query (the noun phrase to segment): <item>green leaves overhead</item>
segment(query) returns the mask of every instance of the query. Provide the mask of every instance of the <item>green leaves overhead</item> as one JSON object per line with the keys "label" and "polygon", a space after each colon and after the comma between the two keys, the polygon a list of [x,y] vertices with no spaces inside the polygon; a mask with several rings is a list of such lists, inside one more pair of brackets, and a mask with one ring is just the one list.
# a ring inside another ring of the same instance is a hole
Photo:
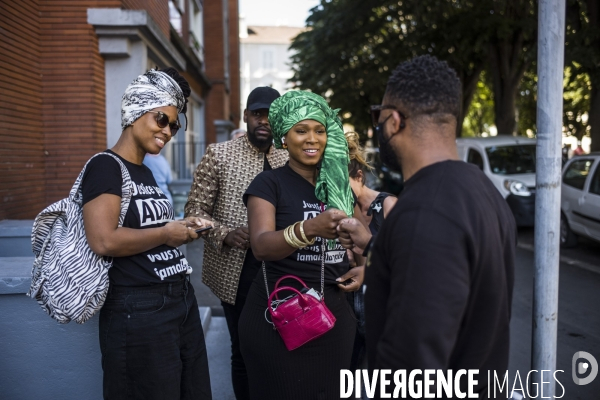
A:
{"label": "green leaves overhead", "polygon": [[592,140],[591,151],[600,151],[600,0],[567,0],[565,63],[566,69],[565,84],[571,93],[564,97],[564,123],[568,131],[580,139],[583,134],[589,132]]}
{"label": "green leaves overhead", "polygon": [[[322,0],[307,20],[308,30],[297,37],[290,48],[297,52],[293,57],[294,82],[299,88],[312,90],[326,97],[334,107],[342,107],[342,115],[362,133],[369,127],[368,106],[381,102],[389,74],[400,62],[422,54],[431,54],[448,62],[457,72],[463,84],[463,111],[468,108],[481,73],[489,63],[490,52],[494,44],[501,47],[502,65],[518,68],[524,63],[519,48],[527,50],[532,39],[535,44],[535,11],[537,3],[532,0],[426,0],[412,1],[370,0]],[[519,72],[510,71],[509,77],[516,77]],[[511,47],[507,53],[507,43],[518,45]]]}

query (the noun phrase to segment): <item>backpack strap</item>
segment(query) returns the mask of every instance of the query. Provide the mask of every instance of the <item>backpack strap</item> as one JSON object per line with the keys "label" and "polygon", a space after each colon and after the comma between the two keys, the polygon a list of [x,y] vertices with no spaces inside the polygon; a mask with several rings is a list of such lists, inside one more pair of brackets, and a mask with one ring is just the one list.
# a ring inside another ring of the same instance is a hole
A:
{"label": "backpack strap", "polygon": [[80,204],[82,201],[82,194],[81,185],[87,166],[92,159],[100,155],[108,155],[117,161],[120,166],[122,177],[122,191],[119,223],[118,227],[122,227],[133,193],[133,183],[127,168],[119,157],[107,152],[100,152],[91,157],[86,163],[75,182],[69,194],[69,199]]}

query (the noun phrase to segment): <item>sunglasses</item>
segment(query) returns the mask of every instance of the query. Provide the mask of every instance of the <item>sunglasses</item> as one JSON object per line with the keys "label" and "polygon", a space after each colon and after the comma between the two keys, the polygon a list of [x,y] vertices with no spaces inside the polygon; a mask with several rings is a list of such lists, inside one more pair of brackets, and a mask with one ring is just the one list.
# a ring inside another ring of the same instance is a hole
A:
{"label": "sunglasses", "polygon": [[172,137],[175,136],[181,126],[181,125],[177,119],[175,122],[169,123],[169,116],[164,113],[160,111],[148,111],[148,112],[157,114],[155,119],[157,124],[160,128],[164,128],[168,125],[170,129],[171,135]]}
{"label": "sunglasses", "polygon": [[372,124],[374,128],[377,128],[379,124],[379,120],[380,116],[382,110],[391,109],[395,111],[399,114],[401,118],[405,120],[407,118],[396,106],[392,105],[373,105],[370,107],[370,111],[372,120]]}

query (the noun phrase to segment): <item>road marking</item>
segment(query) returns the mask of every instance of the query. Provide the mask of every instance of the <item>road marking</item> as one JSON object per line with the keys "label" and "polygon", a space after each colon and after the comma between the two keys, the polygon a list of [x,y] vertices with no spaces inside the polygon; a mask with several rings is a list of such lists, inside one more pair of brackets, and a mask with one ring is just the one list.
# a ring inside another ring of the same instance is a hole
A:
{"label": "road marking", "polygon": [[[596,265],[577,260],[568,256],[560,255],[560,261],[569,265],[577,267],[596,273],[600,274],[600,267],[596,266]],[[522,243],[518,243],[517,247],[529,251],[534,252],[534,245]]]}

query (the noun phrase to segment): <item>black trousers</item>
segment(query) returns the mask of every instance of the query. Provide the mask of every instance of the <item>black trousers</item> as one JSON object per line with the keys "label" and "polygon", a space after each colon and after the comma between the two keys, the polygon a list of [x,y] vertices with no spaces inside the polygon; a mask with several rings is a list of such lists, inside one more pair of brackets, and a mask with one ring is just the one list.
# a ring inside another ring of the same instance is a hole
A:
{"label": "black trousers", "polygon": [[199,400],[212,399],[207,355],[203,331],[193,287],[187,278],[177,283],[156,285],[145,287],[111,287],[106,301],[100,313],[99,329],[102,358],[104,399],[187,400]]}
{"label": "black trousers", "polygon": [[235,305],[221,302],[224,312],[231,340],[231,372],[233,389],[237,400],[246,400],[250,399],[249,395],[248,376],[245,363],[240,350],[238,327],[238,323],[251,285],[258,272],[261,271],[262,264],[247,254],[246,259],[243,266],[237,291]]}
{"label": "black trousers", "polygon": [[361,286],[357,292],[346,293],[347,299],[355,314],[357,322],[357,329],[355,337],[350,369],[353,371],[357,369],[366,369],[366,355],[365,332],[365,323],[364,300],[363,286]]}

